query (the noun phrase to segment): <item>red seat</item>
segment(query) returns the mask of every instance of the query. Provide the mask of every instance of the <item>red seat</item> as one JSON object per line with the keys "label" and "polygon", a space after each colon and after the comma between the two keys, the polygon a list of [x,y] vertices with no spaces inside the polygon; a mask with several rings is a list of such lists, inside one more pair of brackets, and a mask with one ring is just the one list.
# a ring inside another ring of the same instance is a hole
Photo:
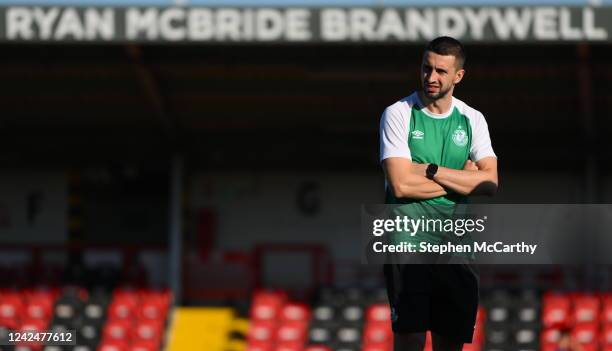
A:
{"label": "red seat", "polygon": [[126,341],[118,340],[103,340],[99,345],[97,349],[97,351],[127,351],[128,349],[128,344]]}
{"label": "red seat", "polygon": [[612,345],[612,325],[608,324],[603,327],[603,330],[601,336],[601,341],[602,345]]}
{"label": "red seat", "polygon": [[52,301],[45,299],[32,299],[26,306],[26,318],[49,320],[52,314]]}
{"label": "red seat", "polygon": [[381,343],[383,344],[367,344],[363,347],[363,351],[391,351],[392,349],[392,344],[387,344]]}
{"label": "red seat", "polygon": [[135,316],[135,312],[137,305],[137,300],[129,298],[121,298],[115,298],[108,307],[109,319],[113,320],[116,319],[131,319]]}
{"label": "red seat", "polygon": [[376,304],[371,306],[367,309],[366,316],[366,321],[377,322],[390,322],[390,308],[388,304]]}
{"label": "red seat", "polygon": [[4,294],[0,300],[0,318],[20,318],[24,315],[23,310],[24,312],[24,305],[22,300],[20,296],[16,294]]}
{"label": "red seat", "polygon": [[600,301],[599,298],[592,296],[581,296],[574,299],[574,307],[573,318],[576,323],[589,322],[594,322],[599,320]]}
{"label": "red seat", "polygon": [[580,343],[584,345],[594,343],[599,339],[598,330],[598,325],[595,323],[579,324],[573,328],[571,333],[572,337]]}
{"label": "red seat", "polygon": [[141,290],[137,289],[127,286],[128,287],[124,286],[116,288],[113,291],[113,299],[124,299],[139,300],[141,295]]}
{"label": "red seat", "polygon": [[273,345],[272,341],[263,341],[249,340],[245,351],[273,351],[272,349],[272,345]]}
{"label": "red seat", "polygon": [[557,351],[558,348],[556,343],[548,343],[546,344],[542,344],[540,348],[541,351]]}
{"label": "red seat", "polygon": [[130,320],[111,320],[105,324],[103,331],[104,338],[107,340],[128,340],[132,337],[133,331],[133,326]]}
{"label": "red seat", "polygon": [[162,336],[163,330],[163,326],[160,322],[156,321],[138,321],[134,335],[137,340],[149,341],[153,341],[158,342]]}
{"label": "red seat", "polygon": [[281,309],[285,302],[286,297],[282,294],[266,292],[257,292],[254,297],[251,309],[250,314],[252,320],[276,320],[279,316]]}
{"label": "red seat", "polygon": [[599,351],[599,348],[597,343],[595,342],[591,342],[593,343],[581,344],[582,347],[582,351]]}
{"label": "red seat", "polygon": [[157,290],[149,290],[149,289],[140,293],[140,297],[143,302],[148,301],[154,301],[157,303],[159,303],[167,308],[171,304],[172,300],[172,294],[169,289]]}
{"label": "red seat", "polygon": [[279,344],[281,345],[277,345],[274,349],[274,351],[303,351],[303,345],[291,344]]}
{"label": "red seat", "polygon": [[384,344],[392,342],[392,332],[390,323],[386,322],[369,322],[364,329],[364,344],[371,344],[375,345],[380,344]]}
{"label": "red seat", "polygon": [[275,302],[265,301],[266,302],[261,302],[253,306],[251,315],[253,320],[276,320],[278,317],[280,305]]}
{"label": "red seat", "polygon": [[[48,322],[40,319],[29,319],[31,320],[26,320],[22,322],[18,329],[22,332],[27,331],[38,332],[42,332],[46,330]],[[18,343],[16,345],[29,348],[32,351],[37,351],[42,350],[43,344],[39,342],[35,341],[26,341]]]}
{"label": "red seat", "polygon": [[304,321],[298,321],[294,322],[285,322],[277,329],[276,334],[276,340],[280,343],[294,343],[303,345],[305,340],[307,331],[308,323]]}
{"label": "red seat", "polygon": [[269,321],[260,321],[262,320],[252,322],[249,328],[247,339],[250,343],[255,341],[260,342],[268,342],[273,340],[275,336],[276,327],[276,323]]}
{"label": "red seat", "polygon": [[570,301],[569,297],[562,295],[557,295],[549,294],[544,297],[543,304],[542,321],[545,327],[556,327],[567,326],[570,322]]}
{"label": "red seat", "polygon": [[16,316],[15,318],[0,318],[0,327],[4,327],[8,329],[15,330],[19,328],[19,320]]}
{"label": "red seat", "polygon": [[606,299],[604,303],[603,311],[601,316],[599,317],[601,318],[603,322],[612,324],[612,299]]}
{"label": "red seat", "polygon": [[326,346],[320,345],[309,345],[303,350],[306,351],[332,351],[332,349]]}
{"label": "red seat", "polygon": [[281,321],[284,322],[300,321],[307,322],[309,321],[311,312],[309,307],[303,304],[292,303],[288,303],[282,307],[281,312]]}
{"label": "red seat", "polygon": [[50,303],[54,302],[59,292],[57,289],[25,289],[21,294],[24,299],[29,302],[34,301],[44,300]]}
{"label": "red seat", "polygon": [[145,345],[138,344],[136,345],[131,345],[128,350],[131,351],[157,351],[159,347],[155,346]]}
{"label": "red seat", "polygon": [[140,319],[159,320],[165,320],[167,314],[168,306],[163,300],[154,298],[147,298],[142,301],[142,304],[138,308],[138,316]]}
{"label": "red seat", "polygon": [[555,328],[550,328],[546,329],[541,332],[540,341],[542,345],[555,345],[559,342],[561,334],[559,330]]}
{"label": "red seat", "polygon": [[152,341],[143,340],[139,340],[132,343],[133,344],[129,347],[129,351],[158,351],[159,347],[159,343]]}
{"label": "red seat", "polygon": [[23,320],[19,328],[19,330],[24,331],[45,331],[48,325],[47,321],[39,319],[26,319],[28,320]]}

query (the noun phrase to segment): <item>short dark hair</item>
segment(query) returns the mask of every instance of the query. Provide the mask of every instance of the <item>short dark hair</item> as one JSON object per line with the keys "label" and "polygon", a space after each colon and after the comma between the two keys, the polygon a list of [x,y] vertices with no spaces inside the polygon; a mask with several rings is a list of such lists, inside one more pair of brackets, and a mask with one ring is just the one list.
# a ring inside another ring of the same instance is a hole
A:
{"label": "short dark hair", "polygon": [[430,41],[426,47],[425,51],[430,51],[439,55],[451,55],[455,57],[457,63],[457,67],[463,68],[466,59],[466,55],[464,47],[458,40],[451,37],[445,36],[441,36]]}

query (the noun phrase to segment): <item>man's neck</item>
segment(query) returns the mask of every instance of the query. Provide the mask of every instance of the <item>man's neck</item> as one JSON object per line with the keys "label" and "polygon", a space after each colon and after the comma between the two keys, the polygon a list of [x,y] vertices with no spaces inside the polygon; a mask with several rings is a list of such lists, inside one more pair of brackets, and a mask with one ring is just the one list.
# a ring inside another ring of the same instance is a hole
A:
{"label": "man's neck", "polygon": [[424,108],[431,112],[435,114],[444,114],[448,112],[451,108],[452,104],[452,95],[450,92],[445,96],[441,98],[436,100],[430,99],[422,92],[424,91],[419,91],[418,94],[422,104]]}

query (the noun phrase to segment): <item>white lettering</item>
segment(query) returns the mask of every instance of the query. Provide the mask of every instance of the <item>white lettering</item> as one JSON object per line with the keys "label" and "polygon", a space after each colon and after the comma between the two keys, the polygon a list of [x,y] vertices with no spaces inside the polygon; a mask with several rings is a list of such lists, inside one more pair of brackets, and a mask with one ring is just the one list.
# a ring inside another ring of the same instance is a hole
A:
{"label": "white lettering", "polygon": [[386,40],[390,38],[390,37],[394,37],[399,40],[405,39],[406,37],[401,19],[399,15],[396,10],[390,9],[385,9],[382,13],[380,20],[379,26],[377,30],[377,36],[379,40]]}
{"label": "white lettering", "polygon": [[297,41],[303,41],[311,39],[312,34],[309,29],[309,24],[310,12],[305,9],[289,9],[286,14],[287,22],[287,28],[286,33],[288,40]]}
{"label": "white lettering", "polygon": [[106,8],[101,11],[91,8],[85,9],[85,21],[86,31],[85,35],[87,39],[91,40],[98,37],[104,40],[111,40],[114,36],[114,13],[112,9]]}
{"label": "white lettering", "polygon": [[571,23],[571,14],[568,8],[562,7],[559,12],[560,34],[561,38],[569,40],[577,40],[582,39],[582,32],[577,28],[572,28]]}
{"label": "white lettering", "polygon": [[583,26],[585,35],[588,39],[595,40],[604,40],[608,38],[608,32],[603,28],[596,28],[595,25],[594,14],[593,9],[589,7],[583,9]]}
{"label": "white lettering", "polygon": [[208,40],[212,39],[213,34],[212,15],[210,9],[197,8],[191,10],[188,14],[188,29],[189,37],[195,40]]}
{"label": "white lettering", "polygon": [[184,26],[174,26],[173,23],[179,22],[183,22],[185,18],[185,14],[183,9],[179,8],[171,8],[162,12],[159,19],[159,26],[160,32],[162,37],[168,40],[175,41],[184,39],[186,35],[186,31]]}
{"label": "white lettering", "polygon": [[59,40],[65,39],[65,38],[70,36],[75,39],[79,40],[83,38],[84,29],[78,14],[74,8],[66,8],[61,16],[55,32],[54,39]]}
{"label": "white lettering", "polygon": [[471,8],[467,8],[464,10],[464,14],[470,29],[470,33],[473,39],[479,40],[484,38],[484,28],[488,19],[490,15],[488,9],[484,8],[477,11]]}
{"label": "white lettering", "polygon": [[262,9],[258,12],[257,21],[257,27],[258,39],[266,41],[276,40],[280,38],[283,32],[283,18],[281,14],[276,10],[270,9]]}
{"label": "white lettering", "polygon": [[554,40],[558,39],[557,26],[556,22],[557,12],[555,8],[549,7],[541,7],[535,9],[534,22],[534,35],[536,39],[543,40]]}
{"label": "white lettering", "polygon": [[324,41],[338,41],[346,39],[347,35],[346,13],[341,9],[326,9],[321,11],[321,36]]}
{"label": "white lettering", "polygon": [[417,10],[410,9],[406,11],[407,33],[407,37],[412,40],[416,40],[419,39],[419,36],[425,39],[429,40],[434,38],[436,34],[435,31],[435,23],[436,25],[434,14],[431,9],[425,9],[422,14]]}
{"label": "white lettering", "polygon": [[240,15],[238,10],[232,9],[221,9],[217,11],[216,22],[216,39],[219,40],[229,39],[234,40],[240,40]]}
{"label": "white lettering", "polygon": [[146,37],[151,40],[153,39],[157,39],[158,33],[158,29],[156,24],[158,13],[157,8],[147,8],[142,12],[137,8],[129,8],[126,13],[126,37],[129,39],[137,39],[141,32],[146,32]]}
{"label": "white lettering", "polygon": [[38,27],[39,31],[39,39],[51,39],[53,30],[53,25],[59,16],[61,11],[56,7],[50,8],[46,13],[42,8],[36,7],[33,12],[35,22]]}
{"label": "white lettering", "polygon": [[445,35],[453,37],[460,38],[465,35],[466,28],[466,24],[465,20],[460,11],[456,9],[452,8],[441,8],[438,12],[438,33],[441,35]]}
{"label": "white lettering", "polygon": [[31,27],[32,23],[32,16],[30,12],[27,8],[17,7],[8,9],[6,17],[6,33],[8,39],[31,39],[34,37],[34,33]]}
{"label": "white lettering", "polygon": [[349,13],[350,18],[350,22],[351,40],[357,41],[363,39],[367,40],[371,40],[375,39],[374,29],[376,22],[376,17],[375,13],[368,9],[354,9]]}
{"label": "white lettering", "polygon": [[531,10],[528,8],[522,8],[520,14],[513,8],[507,8],[502,16],[499,9],[491,9],[490,13],[492,20],[492,25],[497,37],[503,40],[508,40],[513,36],[517,39],[521,40],[526,39],[528,34],[533,15]]}

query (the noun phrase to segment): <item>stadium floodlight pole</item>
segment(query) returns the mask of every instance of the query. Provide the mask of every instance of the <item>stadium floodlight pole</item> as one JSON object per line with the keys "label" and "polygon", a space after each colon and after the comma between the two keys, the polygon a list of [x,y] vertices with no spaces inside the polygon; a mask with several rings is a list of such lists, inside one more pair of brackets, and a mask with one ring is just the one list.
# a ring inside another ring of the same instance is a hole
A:
{"label": "stadium floodlight pole", "polygon": [[168,252],[169,268],[169,272],[168,281],[174,297],[174,304],[177,305],[181,303],[181,283],[182,285],[181,272],[182,232],[182,211],[183,171],[183,159],[181,155],[175,154],[171,160],[169,176],[169,248]]}

